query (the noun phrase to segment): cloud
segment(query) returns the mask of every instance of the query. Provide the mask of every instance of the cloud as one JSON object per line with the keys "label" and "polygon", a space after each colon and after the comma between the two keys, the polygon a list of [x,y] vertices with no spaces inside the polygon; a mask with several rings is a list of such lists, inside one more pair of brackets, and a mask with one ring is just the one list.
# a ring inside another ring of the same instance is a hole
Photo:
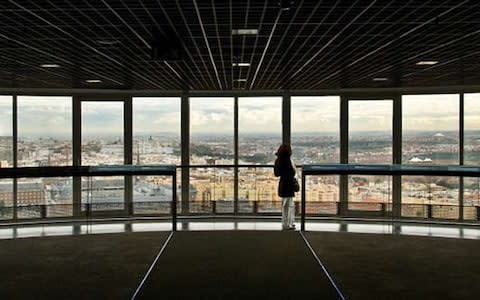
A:
{"label": "cloud", "polygon": [[[19,134],[47,134],[67,133],[71,131],[72,97],[18,96]],[[403,106],[403,129],[408,130],[416,129],[431,130],[454,130],[458,129],[459,95],[407,95],[402,97]],[[292,97],[292,132],[339,132],[340,96],[315,96]],[[177,134],[180,129],[180,97],[134,97],[133,102],[133,124],[134,132],[171,132]],[[217,133],[233,134],[233,97],[195,97],[190,99],[191,133]],[[239,129],[241,133],[281,133],[282,97],[239,97]],[[123,133],[123,102],[82,102],[82,122],[84,126],[84,135],[98,132],[118,134]],[[391,129],[393,104],[391,100],[379,101],[351,100],[349,104],[350,122],[350,131],[356,130]],[[480,94],[465,94],[465,129],[479,129]],[[0,96],[0,134],[11,132],[12,96]]]}

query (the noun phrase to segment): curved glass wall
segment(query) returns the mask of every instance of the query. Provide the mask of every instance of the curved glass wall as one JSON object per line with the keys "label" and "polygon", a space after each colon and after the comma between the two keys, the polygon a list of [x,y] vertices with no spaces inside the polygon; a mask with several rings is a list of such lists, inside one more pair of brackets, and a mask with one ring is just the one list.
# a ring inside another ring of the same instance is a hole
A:
{"label": "curved glass wall", "polygon": [[[463,103],[459,94],[415,95],[367,98],[352,96],[233,97],[145,97],[121,98],[117,101],[100,101],[84,97],[32,96],[0,96],[0,167],[27,167],[83,165],[134,164],[174,164],[178,165],[177,182],[177,200],[182,197],[182,185],[189,185],[189,193],[183,192],[189,213],[198,214],[280,214],[280,200],[277,195],[278,178],[273,177],[274,154],[283,139],[291,140],[294,162],[298,165],[307,164],[338,163],[342,160],[351,163],[390,164],[394,161],[419,165],[477,165],[480,124],[480,93],[465,94]],[[337,176],[308,176],[306,185],[307,214],[314,215],[358,214],[372,216],[393,214],[393,203],[398,203],[402,217],[477,220],[480,214],[479,179],[473,178],[402,176],[401,194],[394,194],[394,180],[387,176],[352,176],[343,181]],[[97,215],[168,214],[172,195],[170,179],[160,177],[120,177],[97,178],[48,178],[0,180],[0,219],[30,219],[56,217],[82,216],[89,206]],[[401,157],[393,157],[394,145],[401,146]],[[188,150],[189,156],[186,165],[180,166],[182,156]],[[189,171],[189,178],[188,182],[181,182],[182,172]],[[401,120],[396,128],[393,120]],[[290,128],[290,132],[282,132],[282,128]],[[181,132],[182,125],[189,130]],[[393,109],[400,99],[401,105]],[[183,121],[181,115],[190,116]],[[394,127],[398,135],[394,140]],[[460,132],[462,121],[465,130]],[[301,200],[299,192],[295,201]]]}

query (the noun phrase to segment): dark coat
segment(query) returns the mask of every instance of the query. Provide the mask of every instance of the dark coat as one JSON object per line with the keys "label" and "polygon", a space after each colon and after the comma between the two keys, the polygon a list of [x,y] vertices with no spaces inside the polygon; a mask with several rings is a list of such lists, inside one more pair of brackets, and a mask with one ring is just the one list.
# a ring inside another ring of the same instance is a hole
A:
{"label": "dark coat", "polygon": [[275,159],[274,173],[276,177],[280,177],[278,188],[278,197],[295,197],[294,185],[293,183],[296,172],[291,161],[289,156],[278,156],[276,160]]}

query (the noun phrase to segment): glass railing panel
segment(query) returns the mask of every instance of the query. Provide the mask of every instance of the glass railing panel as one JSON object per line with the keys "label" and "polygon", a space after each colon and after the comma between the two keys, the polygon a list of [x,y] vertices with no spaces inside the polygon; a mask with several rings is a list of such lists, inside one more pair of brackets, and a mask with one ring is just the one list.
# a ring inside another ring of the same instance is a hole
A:
{"label": "glass railing panel", "polygon": [[93,177],[82,177],[82,190],[81,195],[82,211],[86,210],[87,204],[90,205],[92,211],[124,210],[125,206],[124,201],[124,176],[95,176]]}
{"label": "glass railing panel", "polygon": [[46,202],[43,184],[40,178],[30,178],[26,179],[18,179],[17,184],[17,216],[19,219],[26,218],[41,218],[41,206],[46,204]]}
{"label": "glass railing panel", "polygon": [[240,201],[239,199],[238,204],[238,211],[239,213],[248,214],[254,213],[256,208],[255,209],[256,205],[255,201],[248,201],[244,200]]}
{"label": "glass railing panel", "polygon": [[478,215],[480,204],[480,178],[464,177],[464,183],[463,188],[464,186],[463,197],[464,200],[463,217],[464,220],[478,220],[479,215]]}
{"label": "glass railing panel", "polygon": [[225,213],[233,213],[234,211],[234,201],[230,200],[216,200],[215,212],[220,214]]}
{"label": "glass railing panel", "polygon": [[431,205],[431,217],[445,219],[458,219],[459,215],[458,205],[459,205],[458,197],[459,181],[458,177],[436,176],[402,176],[402,216],[409,217],[418,217],[425,218],[429,217],[428,212],[428,206]]}
{"label": "glass railing panel", "polygon": [[[233,213],[234,211],[233,191],[234,181],[234,173],[233,168],[200,168],[190,168],[190,201],[189,205],[191,213],[214,213],[215,211],[221,213]],[[214,206],[218,204],[218,207]]]}
{"label": "glass railing panel", "polygon": [[189,204],[189,212],[193,214],[212,214],[214,205],[213,201],[191,201]]}
{"label": "glass railing panel", "polygon": [[144,214],[165,215],[169,215],[171,212],[171,203],[173,198],[172,187],[172,176],[132,176],[133,210],[134,214]]}
{"label": "glass railing panel", "polygon": [[281,214],[282,210],[282,202],[280,201],[272,201],[264,200],[262,201],[258,201],[258,213],[266,213]]}
{"label": "glass railing panel", "polygon": [[72,186],[72,177],[59,177],[57,178],[26,178],[18,179],[17,184],[17,194],[18,218],[33,218],[56,217],[69,217],[73,215]]}
{"label": "glass railing panel", "polygon": [[307,202],[306,205],[306,214],[309,215],[334,215],[338,214],[338,208],[339,202],[335,201],[331,202]]}
{"label": "glass railing panel", "polygon": [[0,220],[8,219],[12,219],[13,217],[13,205],[14,207],[13,198],[13,180],[11,179],[3,179],[1,180],[0,181]]}
{"label": "glass railing panel", "polygon": [[421,204],[417,204],[409,203],[407,204],[402,204],[401,211],[402,218],[403,217],[424,218],[428,218],[428,209],[427,205]]}
{"label": "glass railing panel", "polygon": [[42,181],[44,185],[44,188],[46,200],[46,217],[69,217],[73,215],[73,194],[72,177],[59,177],[57,178],[43,178]]}
{"label": "glass railing panel", "polygon": [[372,175],[352,175],[348,177],[349,195],[348,208],[349,210],[372,211],[378,212],[391,211],[392,199],[392,176]]}
{"label": "glass railing panel", "polygon": [[259,213],[281,212],[281,200],[278,196],[278,178],[274,176],[273,168],[267,167],[257,167],[254,166],[250,167],[245,167],[239,168],[239,190],[238,195],[239,201],[257,201],[257,208]]}
{"label": "glass railing panel", "polygon": [[447,219],[451,219],[455,220],[458,219],[459,215],[459,206],[457,205],[439,205],[433,204],[432,207],[432,218]]}
{"label": "glass railing panel", "polygon": [[[318,175],[314,176],[306,176],[306,188],[305,192],[306,198],[306,214],[315,215],[333,215],[337,214],[340,194],[339,189],[339,176],[335,175],[327,175],[321,176]],[[296,195],[295,200],[299,202],[301,201],[301,194],[299,191]],[[301,169],[297,171],[299,181],[301,188]]]}
{"label": "glass railing panel", "polygon": [[71,204],[48,204],[50,205],[46,205],[46,217],[50,218],[67,217],[72,217],[73,215],[73,205]]}
{"label": "glass railing panel", "polygon": [[178,167],[177,166],[176,173],[177,177],[176,175],[177,186],[176,191],[177,189],[177,214],[181,214],[182,212],[182,201],[183,203],[182,194],[182,169]]}

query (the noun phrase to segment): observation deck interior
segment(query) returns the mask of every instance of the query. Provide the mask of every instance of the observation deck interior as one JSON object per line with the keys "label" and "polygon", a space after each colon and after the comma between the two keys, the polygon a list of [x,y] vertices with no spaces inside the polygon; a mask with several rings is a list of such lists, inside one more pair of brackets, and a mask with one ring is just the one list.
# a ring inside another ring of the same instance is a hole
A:
{"label": "observation deck interior", "polygon": [[[480,67],[480,2],[471,0],[411,1],[383,0],[355,1],[272,0],[267,1],[79,0],[9,0],[0,2],[0,299],[476,299],[480,293]],[[282,231],[280,223],[282,204],[273,170],[275,151],[281,143],[290,144],[301,191],[295,195],[296,230]]]}

